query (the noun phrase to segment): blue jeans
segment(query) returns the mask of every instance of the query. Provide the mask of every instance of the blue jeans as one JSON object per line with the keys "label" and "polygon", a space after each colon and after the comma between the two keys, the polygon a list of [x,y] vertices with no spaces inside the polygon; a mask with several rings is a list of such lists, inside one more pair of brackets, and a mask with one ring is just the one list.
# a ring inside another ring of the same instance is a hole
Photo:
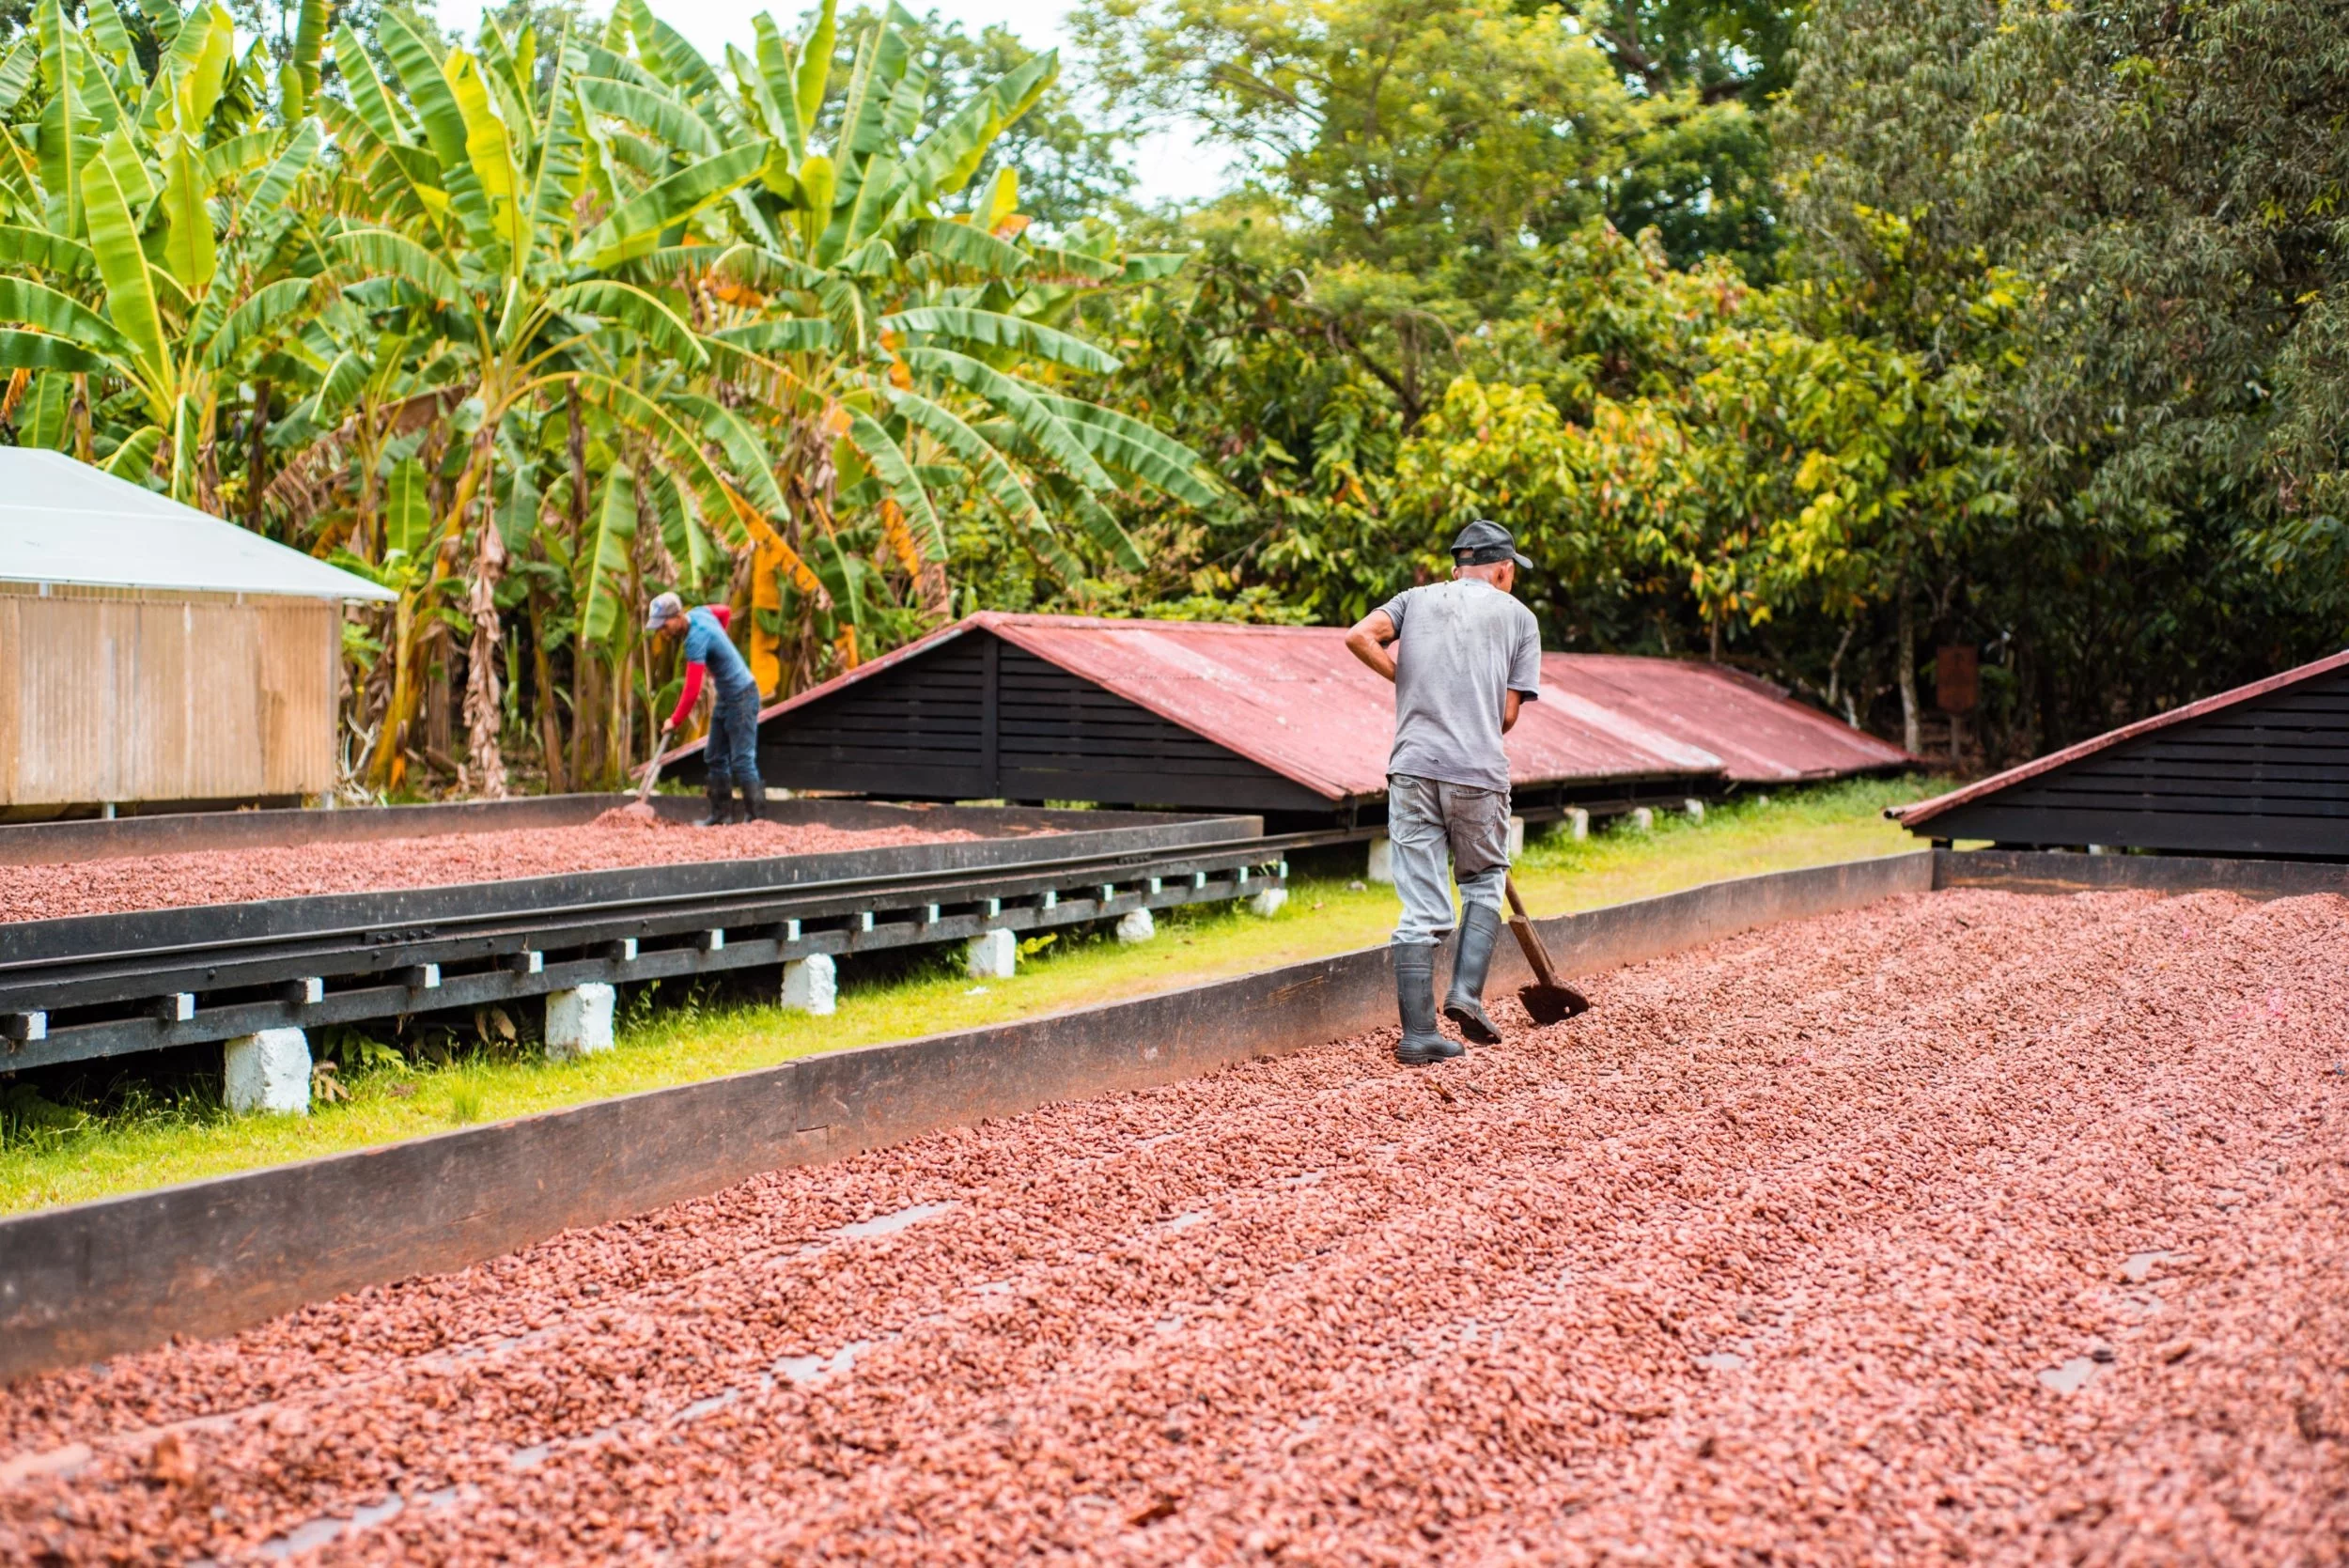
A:
{"label": "blue jeans", "polygon": [[1501,909],[1509,866],[1507,847],[1510,794],[1406,775],[1391,775],[1388,831],[1394,880],[1403,909],[1391,941],[1399,946],[1439,943],[1455,924],[1451,885],[1456,877],[1462,901]]}
{"label": "blue jeans", "polygon": [[718,691],[714,697],[712,718],[704,753],[710,788],[723,791],[739,785],[746,787],[759,783],[756,756],[759,702],[756,685],[746,685],[737,691]]}

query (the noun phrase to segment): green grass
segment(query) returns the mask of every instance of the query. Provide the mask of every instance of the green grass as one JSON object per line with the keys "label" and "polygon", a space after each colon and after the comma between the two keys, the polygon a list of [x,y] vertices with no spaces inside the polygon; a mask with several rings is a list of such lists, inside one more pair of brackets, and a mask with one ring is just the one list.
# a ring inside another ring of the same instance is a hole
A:
{"label": "green grass", "polygon": [[[811,1053],[999,1022],[1149,993],[1370,945],[1384,939],[1396,912],[1392,890],[1298,866],[1287,908],[1268,921],[1231,906],[1206,906],[1161,915],[1159,940],[1122,948],[1099,933],[1066,933],[1025,958],[1016,979],[975,985],[959,972],[957,952],[915,960],[912,973],[844,982],[837,1015],[825,1020],[663,986],[628,999],[614,1050],[581,1062],[547,1063],[527,1046],[505,1043],[492,1017],[482,1040],[432,1036],[394,1048],[383,1039],[350,1034],[313,1043],[332,1053],[347,1099],[316,1105],[310,1117],[230,1117],[217,1107],[217,1077],[188,1076],[172,1084],[126,1066],[113,1081],[52,1102],[26,1084],[0,1082],[0,1213],[69,1203],[348,1150],[773,1064]],[[1714,807],[1702,826],[1660,814],[1653,832],[1608,831],[1578,845],[1556,835],[1532,845],[1517,868],[1520,890],[1537,916],[1632,900],[1725,877],[1905,851],[1916,842],[1879,816],[1882,806],[1935,792],[1931,781],[1864,781]]]}

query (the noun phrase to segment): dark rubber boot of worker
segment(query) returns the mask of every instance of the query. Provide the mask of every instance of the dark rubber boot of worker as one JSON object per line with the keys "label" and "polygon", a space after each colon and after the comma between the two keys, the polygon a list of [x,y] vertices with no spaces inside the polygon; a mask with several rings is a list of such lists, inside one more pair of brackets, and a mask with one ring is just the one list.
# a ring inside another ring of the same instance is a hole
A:
{"label": "dark rubber boot of worker", "polygon": [[706,786],[706,797],[708,803],[708,815],[698,822],[697,826],[708,828],[727,825],[732,821],[733,802],[731,785],[711,784]]}
{"label": "dark rubber boot of worker", "polygon": [[763,782],[754,779],[741,785],[743,821],[754,822],[761,820],[764,815],[765,796]]}
{"label": "dark rubber boot of worker", "polygon": [[1442,1016],[1455,1023],[1469,1041],[1478,1045],[1501,1044],[1502,1036],[1484,1010],[1481,1000],[1501,924],[1499,910],[1482,904],[1466,903],[1456,938],[1452,980],[1441,1008]]}
{"label": "dark rubber boot of worker", "polygon": [[1438,1032],[1433,990],[1435,944],[1408,944],[1392,947],[1399,1012],[1404,1032],[1393,1052],[1397,1063],[1408,1065],[1423,1065],[1461,1053],[1461,1047]]}

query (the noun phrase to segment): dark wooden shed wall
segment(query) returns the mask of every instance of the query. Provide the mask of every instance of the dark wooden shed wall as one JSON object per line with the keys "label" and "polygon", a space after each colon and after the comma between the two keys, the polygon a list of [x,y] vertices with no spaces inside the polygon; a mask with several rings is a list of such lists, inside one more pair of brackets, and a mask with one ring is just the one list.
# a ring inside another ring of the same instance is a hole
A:
{"label": "dark wooden shed wall", "polygon": [[2349,670],[2341,670],[2121,743],[1952,809],[1919,828],[1937,839],[1984,839],[2027,846],[2100,845],[2242,855],[2349,856]]}
{"label": "dark wooden shed wall", "polygon": [[876,794],[894,799],[1087,800],[1102,804],[1329,811],[1333,803],[1275,772],[985,631],[974,630],[804,707],[761,733],[760,772],[770,785]]}

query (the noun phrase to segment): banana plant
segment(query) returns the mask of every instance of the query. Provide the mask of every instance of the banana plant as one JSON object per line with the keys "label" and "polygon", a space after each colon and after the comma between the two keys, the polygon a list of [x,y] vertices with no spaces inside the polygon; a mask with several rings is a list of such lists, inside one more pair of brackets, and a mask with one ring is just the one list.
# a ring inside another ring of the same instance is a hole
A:
{"label": "banana plant", "polygon": [[[239,59],[230,13],[212,3],[177,19],[152,76],[143,73],[119,15],[106,0],[90,0],[84,27],[69,24],[57,0],[42,0],[31,34],[42,102],[29,150],[8,132],[8,222],[0,238],[0,367],[25,378],[76,377],[80,402],[115,392],[123,416],[106,433],[106,466],[141,480],[160,465],[172,496],[218,511],[215,454],[222,387],[233,387],[315,308],[317,282],[295,192],[319,160],[323,137],[315,119],[264,125],[257,54]],[[6,96],[17,56],[0,68],[0,96]]]}
{"label": "banana plant", "polygon": [[[645,144],[689,150],[752,145],[770,149],[752,181],[711,213],[731,230],[722,241],[693,235],[620,260],[646,285],[680,290],[695,301],[721,394],[700,408],[708,433],[732,453],[756,510],[786,520],[759,563],[808,613],[795,637],[754,617],[752,663],[764,687],[812,677],[819,647],[852,664],[878,579],[850,561],[875,542],[927,588],[934,612],[950,604],[941,565],[949,551],[941,487],[989,507],[1032,551],[1072,584],[1084,573],[1069,544],[1069,524],[1128,570],[1145,562],[1102,500],[1127,487],[1158,489],[1195,505],[1213,505],[1218,490],[1197,456],[1167,436],[1081,395],[1082,385],[1118,370],[1120,362],[1074,330],[1084,295],[1106,285],[1169,272],[1174,258],[1120,256],[1109,242],[1049,245],[1029,231],[1010,168],[966,194],[991,145],[1056,79],[1056,54],[1037,55],[926,124],[926,81],[895,5],[860,39],[836,115],[827,116],[837,24],[835,0],[827,0],[795,44],[764,13],[754,19],[755,56],[728,51],[731,84],[639,0],[620,0],[609,30],[634,42],[632,54],[598,51],[578,90],[615,166]],[[878,521],[879,540],[852,539],[838,523],[844,510]],[[772,475],[751,473],[747,455],[761,433],[779,460]],[[761,429],[738,430],[728,410],[756,411]],[[807,558],[834,588],[814,592]]]}
{"label": "banana plant", "polygon": [[[407,12],[388,11],[378,33],[400,90],[379,76],[362,41],[346,27],[335,34],[335,55],[351,101],[326,110],[371,209],[392,221],[345,225],[322,240],[339,289],[381,326],[399,318],[463,356],[468,445],[434,529],[435,572],[415,590],[426,596],[470,553],[467,600],[474,629],[464,705],[474,768],[485,792],[503,794],[505,768],[498,748],[500,626],[494,598],[508,557],[500,531],[486,520],[501,432],[517,410],[575,389],[644,438],[654,458],[692,499],[692,528],[739,533],[734,489],[703,452],[699,430],[671,414],[660,391],[674,368],[696,372],[709,364],[708,349],[673,303],[613,270],[749,181],[770,154],[755,141],[697,157],[635,187],[613,179],[583,132],[580,83],[589,52],[565,33],[541,85],[535,28],[508,37],[488,20],[474,49],[449,48],[431,26]],[[396,786],[406,763],[402,734],[418,711],[421,668],[412,640],[396,647],[391,704],[376,765],[380,783]]]}

